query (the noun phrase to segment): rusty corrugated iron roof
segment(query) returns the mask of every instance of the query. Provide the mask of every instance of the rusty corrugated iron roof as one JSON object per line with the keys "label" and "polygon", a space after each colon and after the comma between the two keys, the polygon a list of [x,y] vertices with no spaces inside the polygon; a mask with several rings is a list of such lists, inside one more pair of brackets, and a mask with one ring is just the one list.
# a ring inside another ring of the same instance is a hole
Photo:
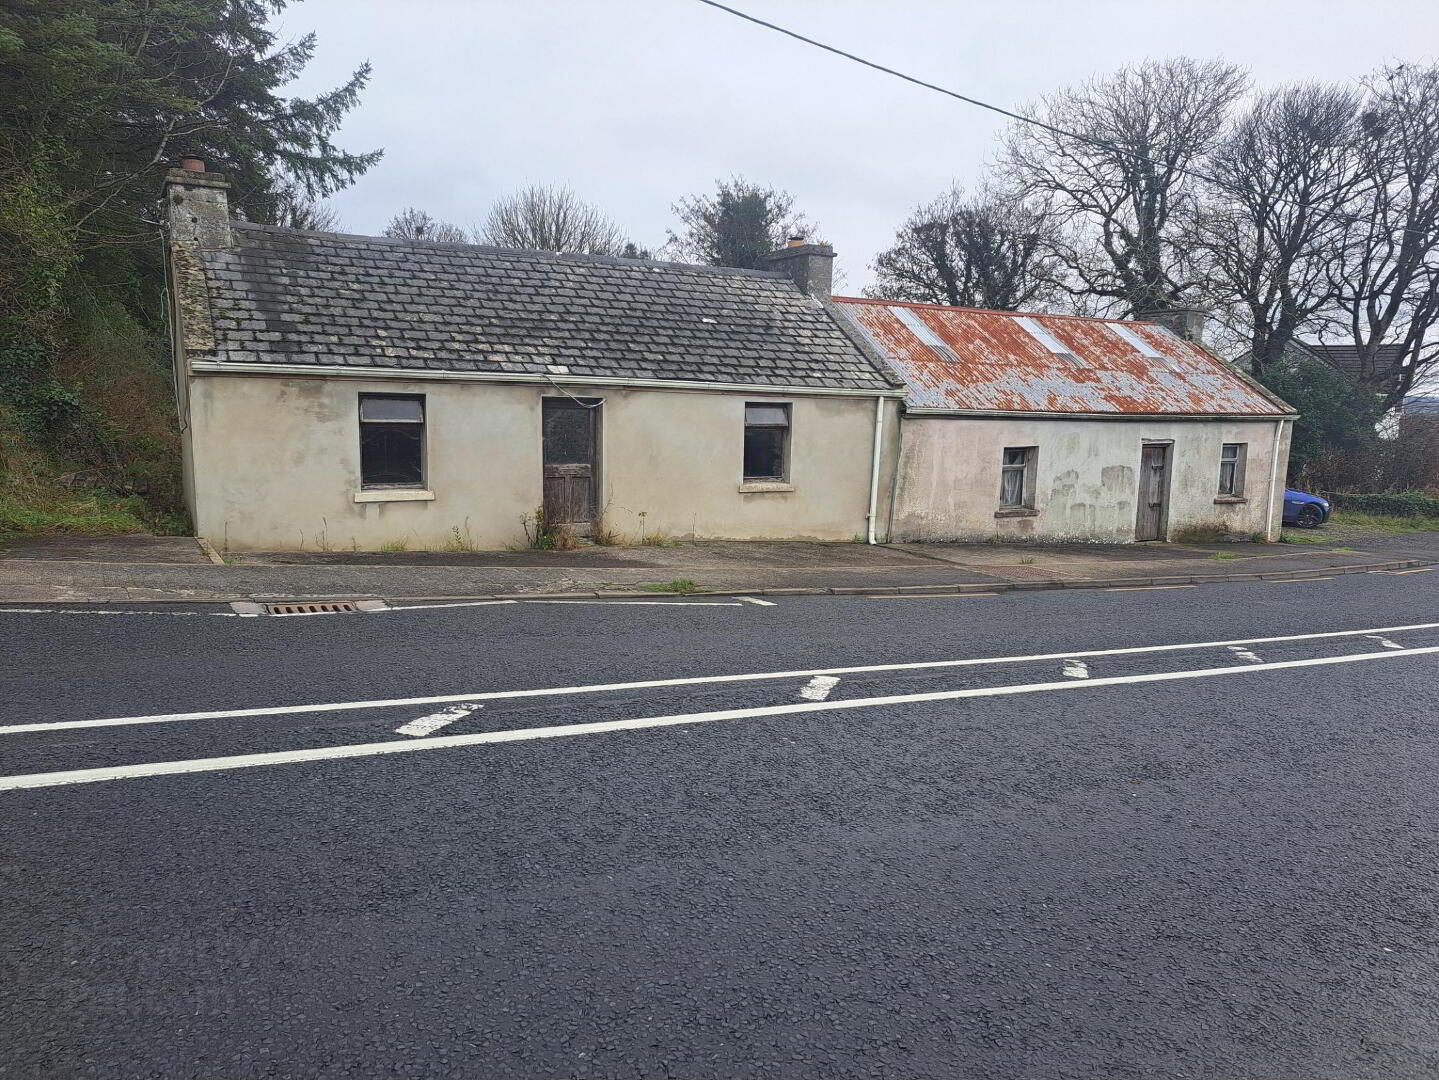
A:
{"label": "rusty corrugated iron roof", "polygon": [[906,383],[906,405],[913,409],[1157,415],[1287,415],[1292,411],[1202,348],[1180,338],[1158,323],[995,311],[836,296],[835,304],[889,361]]}

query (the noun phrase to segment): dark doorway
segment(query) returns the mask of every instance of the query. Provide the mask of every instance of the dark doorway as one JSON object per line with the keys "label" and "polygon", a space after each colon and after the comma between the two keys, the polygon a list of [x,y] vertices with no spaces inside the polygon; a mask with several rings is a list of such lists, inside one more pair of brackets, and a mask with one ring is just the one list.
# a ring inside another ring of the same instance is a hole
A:
{"label": "dark doorway", "polygon": [[1142,449],[1136,532],[1136,540],[1141,541],[1163,540],[1167,512],[1169,444],[1145,444]]}
{"label": "dark doorway", "polygon": [[596,474],[595,463],[600,399],[542,398],[543,448],[543,506],[546,524],[562,526],[579,535],[589,535],[592,529],[596,506]]}

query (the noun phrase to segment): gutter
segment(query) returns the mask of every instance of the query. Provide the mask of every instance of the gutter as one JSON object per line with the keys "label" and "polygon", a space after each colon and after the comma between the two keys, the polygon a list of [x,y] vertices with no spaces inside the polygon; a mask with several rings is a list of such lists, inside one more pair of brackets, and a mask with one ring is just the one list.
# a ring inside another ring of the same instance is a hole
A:
{"label": "gutter", "polygon": [[192,375],[292,376],[331,377],[357,379],[393,379],[527,384],[549,386],[557,382],[576,385],[667,390],[748,392],[785,396],[800,395],[854,397],[903,398],[905,391],[900,389],[887,390],[759,384],[732,382],[626,378],[528,373],[461,372],[394,368],[361,368],[345,365],[246,363],[229,361],[195,360],[190,363]]}
{"label": "gutter", "polygon": [[929,408],[906,406],[906,416],[987,419],[1093,420],[1126,422],[1133,421],[1147,422],[1160,421],[1211,421],[1220,422],[1276,420],[1282,422],[1293,418],[1291,414],[1279,415],[1271,413],[1124,413],[1027,411],[1021,410],[970,410],[933,407]]}
{"label": "gutter", "polygon": [[1274,440],[1271,455],[1271,474],[1269,487],[1270,517],[1266,531],[1266,537],[1272,540],[1278,539],[1277,533],[1282,530],[1283,501],[1281,496],[1277,501],[1279,473],[1279,453],[1286,419],[1277,419],[1275,426]]}

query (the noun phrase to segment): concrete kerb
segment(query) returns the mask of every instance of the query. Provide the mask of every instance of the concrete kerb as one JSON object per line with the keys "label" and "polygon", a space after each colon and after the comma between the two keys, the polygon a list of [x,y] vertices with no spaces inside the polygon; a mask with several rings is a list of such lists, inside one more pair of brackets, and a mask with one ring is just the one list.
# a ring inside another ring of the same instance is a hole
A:
{"label": "concrete kerb", "polygon": [[362,593],[253,595],[226,599],[181,597],[48,601],[0,601],[4,603],[40,603],[60,607],[80,605],[225,605],[244,600],[263,604],[290,601],[377,600],[408,603],[432,603],[486,601],[644,599],[725,596],[893,595],[907,593],[994,593],[1080,589],[1132,588],[1299,579],[1396,570],[1439,564],[1439,560],[1410,559],[1315,568],[1278,570],[1247,574],[1206,574],[1050,580],[1042,581],[938,584],[921,586],[793,587],[702,589],[684,593],[650,590],[590,590],[565,592],[411,596]]}

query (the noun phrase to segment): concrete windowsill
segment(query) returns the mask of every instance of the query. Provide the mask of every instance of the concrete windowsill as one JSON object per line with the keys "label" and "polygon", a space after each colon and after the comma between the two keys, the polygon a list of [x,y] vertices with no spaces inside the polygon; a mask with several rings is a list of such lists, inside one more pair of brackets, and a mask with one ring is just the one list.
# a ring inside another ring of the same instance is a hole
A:
{"label": "concrete windowsill", "polygon": [[754,481],[749,481],[739,484],[738,491],[742,493],[791,492],[795,490],[794,484],[788,482]]}
{"label": "concrete windowsill", "polygon": [[1037,517],[1039,513],[1038,509],[1023,507],[1006,507],[995,511],[994,518],[1022,518]]}
{"label": "concrete windowsill", "polygon": [[1214,499],[1214,504],[1225,505],[1231,505],[1246,504],[1249,500],[1243,496],[1233,496],[1221,495]]}
{"label": "concrete windowsill", "polygon": [[353,496],[353,502],[359,503],[409,502],[414,501],[433,501],[436,497],[434,491],[423,489],[404,489],[400,488],[390,489],[377,488],[356,491]]}

